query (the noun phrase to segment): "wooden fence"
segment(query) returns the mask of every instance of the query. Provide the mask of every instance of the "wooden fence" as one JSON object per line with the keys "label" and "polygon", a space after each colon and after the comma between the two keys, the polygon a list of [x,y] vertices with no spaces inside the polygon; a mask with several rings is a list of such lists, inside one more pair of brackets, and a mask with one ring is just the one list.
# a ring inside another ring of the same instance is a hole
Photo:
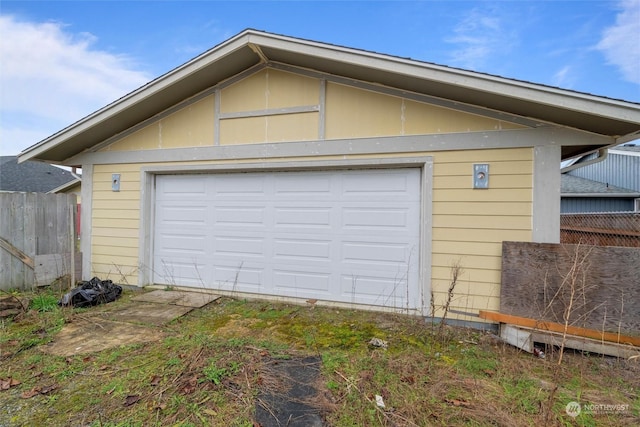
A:
{"label": "wooden fence", "polygon": [[500,298],[500,312],[542,321],[556,322],[573,326],[640,337],[640,248],[611,247],[565,244],[551,244],[520,242],[503,242],[502,275]]}
{"label": "wooden fence", "polygon": [[[0,289],[29,289],[35,286],[47,285],[61,277],[68,277],[73,281],[81,276],[79,269],[81,263],[80,254],[75,251],[77,241],[76,226],[76,196],[71,194],[13,193],[0,193]],[[77,268],[71,269],[71,264]]]}

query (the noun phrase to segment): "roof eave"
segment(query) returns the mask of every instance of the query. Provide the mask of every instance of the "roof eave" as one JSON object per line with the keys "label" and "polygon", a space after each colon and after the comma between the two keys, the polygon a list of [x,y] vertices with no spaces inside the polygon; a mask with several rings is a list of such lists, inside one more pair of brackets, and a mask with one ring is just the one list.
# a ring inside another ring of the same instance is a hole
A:
{"label": "roof eave", "polygon": [[38,156],[74,137],[79,135],[110,118],[125,111],[135,105],[161,92],[175,83],[184,79],[196,71],[205,67],[234,51],[247,45],[248,34],[252,31],[248,30],[218,45],[188,62],[159,77],[117,100],[111,103],[19,153],[18,158],[19,163],[29,160],[38,160]]}
{"label": "roof eave", "polygon": [[[286,63],[301,67],[317,68],[328,73],[345,71],[345,76],[356,79],[367,76],[372,82],[408,90],[427,91],[432,90],[437,97],[450,94],[455,101],[483,106],[545,121],[551,117],[558,118],[551,123],[618,139],[640,131],[640,106],[630,102],[606,98],[484,74],[344,47],[251,30],[246,30],[171,71],[20,153],[18,161],[37,160],[60,162],[104,140],[106,135],[112,136],[121,133],[136,120],[151,117],[183,99],[195,95],[202,84],[197,82],[199,72],[215,72],[226,67],[228,73],[241,71],[251,63],[256,64],[267,60]],[[220,71],[216,78],[224,78],[224,71]],[[209,81],[209,85],[216,85],[220,81]],[[64,150],[65,141],[72,145]]]}

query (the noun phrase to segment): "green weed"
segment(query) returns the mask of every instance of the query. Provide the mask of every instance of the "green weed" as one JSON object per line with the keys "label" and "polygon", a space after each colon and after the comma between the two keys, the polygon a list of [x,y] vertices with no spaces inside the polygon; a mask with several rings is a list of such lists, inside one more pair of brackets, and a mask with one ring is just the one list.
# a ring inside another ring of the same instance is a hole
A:
{"label": "green weed", "polygon": [[39,312],[48,312],[60,309],[58,308],[58,298],[51,294],[39,294],[33,298],[30,304],[30,308]]}

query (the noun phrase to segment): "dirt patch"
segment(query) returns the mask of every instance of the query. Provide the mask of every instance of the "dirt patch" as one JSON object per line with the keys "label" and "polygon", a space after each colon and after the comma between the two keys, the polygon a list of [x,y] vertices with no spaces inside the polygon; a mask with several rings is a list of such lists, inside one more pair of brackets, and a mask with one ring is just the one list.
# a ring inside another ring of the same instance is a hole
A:
{"label": "dirt patch", "polygon": [[87,319],[65,325],[55,337],[53,342],[41,347],[42,351],[48,354],[66,357],[74,355],[101,351],[113,347],[154,341],[162,338],[162,333],[136,325],[105,320]]}

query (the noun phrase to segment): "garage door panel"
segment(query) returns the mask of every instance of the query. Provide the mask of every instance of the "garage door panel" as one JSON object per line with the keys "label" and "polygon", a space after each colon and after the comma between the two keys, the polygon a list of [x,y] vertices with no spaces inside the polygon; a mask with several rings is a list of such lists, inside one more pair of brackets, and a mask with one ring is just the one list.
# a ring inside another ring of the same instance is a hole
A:
{"label": "garage door panel", "polygon": [[222,256],[242,258],[264,258],[265,254],[265,239],[260,237],[252,237],[227,235],[214,237],[212,244],[213,244],[213,252],[214,256]]}
{"label": "garage door panel", "polygon": [[205,255],[206,253],[207,243],[205,237],[201,234],[187,234],[187,232],[183,230],[180,234],[164,233],[159,233],[157,236],[158,241],[156,246],[160,254],[173,254],[177,256],[181,256],[181,254],[196,255]]}
{"label": "garage door panel", "polygon": [[386,231],[395,231],[399,229],[404,230],[409,226],[409,219],[410,209],[401,207],[382,209],[378,207],[347,207],[342,210],[342,227],[349,229],[365,229],[365,231],[373,230]]}
{"label": "garage door panel", "polygon": [[274,269],[273,274],[273,290],[280,295],[284,294],[297,297],[327,296],[331,295],[330,288],[332,280],[332,275],[328,272],[324,273],[312,270],[306,271],[299,268],[295,269]]}
{"label": "garage door panel", "polygon": [[346,264],[354,263],[357,264],[395,266],[407,264],[412,249],[410,245],[402,243],[371,241],[351,241],[347,242],[343,242],[341,248],[342,254],[342,258]]}
{"label": "garage door panel", "polygon": [[290,206],[276,206],[274,209],[274,227],[287,229],[292,228],[307,228],[322,229],[326,230],[331,228],[331,222],[332,208],[327,207],[309,206],[301,206],[298,202],[298,207]]}
{"label": "garage door panel", "polygon": [[298,200],[312,199],[313,200],[324,196],[329,197],[334,193],[331,191],[332,185],[332,179],[331,175],[319,173],[306,173],[303,180],[299,179],[299,175],[293,174],[279,174],[273,178],[274,192],[275,200],[279,200],[289,198],[294,198]]}
{"label": "garage door panel", "polygon": [[180,175],[176,176],[171,176],[171,179],[166,179],[158,182],[157,191],[157,200],[180,200],[191,199],[194,197],[198,197],[203,198],[207,191],[207,186],[205,181],[200,177],[196,175]]}
{"label": "garage door panel", "polygon": [[306,237],[303,235],[296,238],[275,238],[273,244],[273,259],[307,261],[313,261],[330,262],[331,258],[331,240],[320,240],[311,236]]}
{"label": "garage door panel", "polygon": [[235,290],[249,292],[259,292],[263,288],[265,269],[258,266],[253,266],[250,262],[238,264],[239,263],[230,263],[225,265],[222,261],[213,267],[213,281],[226,290]]}
{"label": "garage door panel", "polygon": [[[222,200],[237,199],[243,200],[243,199],[259,197],[265,195],[265,184],[264,180],[257,179],[251,174],[229,174],[227,175],[218,175],[214,181],[212,186],[214,198]],[[208,180],[211,181],[212,177],[208,176]]]}
{"label": "garage door panel", "polygon": [[170,203],[164,202],[166,203],[159,204],[156,213],[156,221],[169,227],[174,226],[179,227],[191,225],[197,227],[202,227],[206,225],[207,213],[207,209],[205,205],[187,205],[183,206],[174,202]]}
{"label": "garage door panel", "polygon": [[420,173],[419,169],[385,170],[370,170],[264,173],[240,173],[201,175],[191,177],[205,186],[187,197],[176,195],[181,185],[193,186],[195,181],[182,177],[158,176],[157,191],[171,190],[168,194],[157,194],[154,266],[163,265],[172,270],[165,274],[155,274],[156,283],[179,280],[186,285],[253,293],[389,306],[417,308],[419,280],[418,263],[420,205]]}
{"label": "garage door panel", "polygon": [[365,274],[346,275],[342,276],[341,285],[341,294],[344,299],[354,299],[365,301],[369,304],[391,307],[401,307],[406,303],[407,291],[407,281],[403,279],[398,279],[394,277],[383,277],[369,276]]}
{"label": "garage door panel", "polygon": [[[342,188],[343,196],[348,200],[353,200],[359,197],[367,197],[386,198],[393,197],[397,198],[416,197],[416,188],[419,183],[409,178],[405,171],[401,170],[379,170],[377,171],[368,171],[360,173],[347,173],[343,174],[343,184]],[[382,179],[376,179],[376,177],[382,177]]]}
{"label": "garage door panel", "polygon": [[203,287],[207,269],[206,265],[196,258],[172,256],[161,258],[159,263],[155,266],[156,270],[156,275],[160,275],[164,279],[163,284],[173,285],[184,284],[188,286],[196,286]]}
{"label": "garage door panel", "polygon": [[215,208],[214,213],[214,225],[224,227],[226,226],[231,227],[264,227],[266,216],[266,210],[264,207],[256,206],[220,206]]}

